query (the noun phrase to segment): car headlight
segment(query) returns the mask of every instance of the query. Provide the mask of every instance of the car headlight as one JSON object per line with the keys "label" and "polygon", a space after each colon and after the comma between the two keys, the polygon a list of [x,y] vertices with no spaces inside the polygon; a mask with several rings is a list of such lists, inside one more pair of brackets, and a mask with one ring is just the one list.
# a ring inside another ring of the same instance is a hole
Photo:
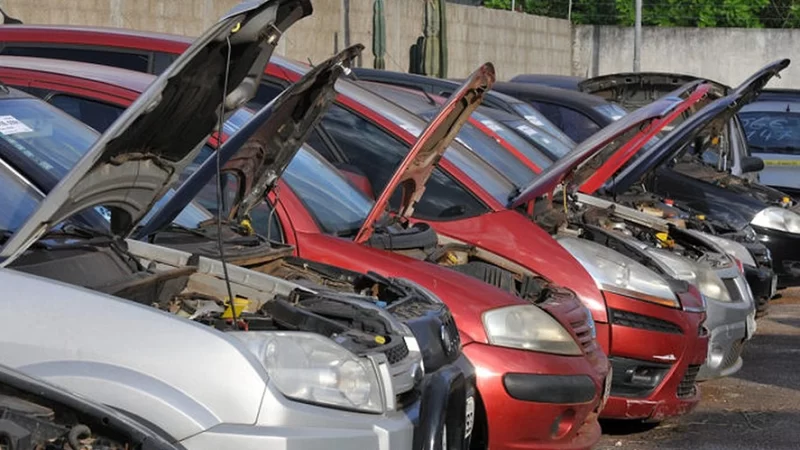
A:
{"label": "car headlight", "polygon": [[582,350],[569,332],[555,319],[535,305],[514,305],[491,310],[484,313],[482,319],[490,345],[557,354],[578,356],[583,354]]}
{"label": "car headlight", "polygon": [[378,367],[371,359],[359,357],[326,337],[314,333],[298,332],[232,332],[228,333],[243,341],[251,352],[262,362],[276,388],[286,397],[305,402],[354,410],[363,412],[382,413],[386,410],[386,398],[394,398],[391,383],[382,383]]}
{"label": "car headlight", "polygon": [[646,250],[660,265],[666,272],[676,279],[683,280],[695,285],[706,298],[724,302],[731,302],[732,300],[728,291],[721,279],[712,268],[704,266],[672,253],[668,251],[654,248],[650,248]]}
{"label": "car headlight", "polygon": [[732,240],[721,237],[699,232],[692,230],[686,230],[712,242],[722,248],[725,253],[737,259],[746,265],[757,267],[757,263],[748,249],[743,245]]}
{"label": "car headlight", "polygon": [[569,237],[564,237],[557,240],[572,256],[578,260],[592,277],[600,290],[604,290],[669,307],[680,308],[680,302],[668,283],[658,274],[630,258],[615,251],[593,242],[581,239]]}
{"label": "car headlight", "polygon": [[774,230],[787,232],[795,234],[800,234],[800,216],[796,212],[778,207],[768,207],[757,213],[750,224],[757,226]]}

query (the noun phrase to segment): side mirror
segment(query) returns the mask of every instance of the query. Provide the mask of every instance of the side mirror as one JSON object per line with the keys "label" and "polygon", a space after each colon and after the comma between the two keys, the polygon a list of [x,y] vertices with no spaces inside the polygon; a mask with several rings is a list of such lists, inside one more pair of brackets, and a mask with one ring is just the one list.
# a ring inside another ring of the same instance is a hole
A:
{"label": "side mirror", "polygon": [[749,156],[751,157],[744,157],[741,161],[741,168],[743,173],[758,172],[764,169],[765,166],[763,160],[758,157]]}

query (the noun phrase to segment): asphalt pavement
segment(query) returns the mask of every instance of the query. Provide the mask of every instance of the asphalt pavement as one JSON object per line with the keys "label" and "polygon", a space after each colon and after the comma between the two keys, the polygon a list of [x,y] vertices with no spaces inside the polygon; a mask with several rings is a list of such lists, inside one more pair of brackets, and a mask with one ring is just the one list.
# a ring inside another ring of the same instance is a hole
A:
{"label": "asphalt pavement", "polygon": [[759,320],[756,335],[746,345],[743,353],[744,367],[736,374],[728,378],[701,383],[702,402],[691,414],[675,419],[671,419],[649,429],[624,423],[604,423],[604,437],[595,449],[602,450],[674,450],[683,449],[710,450],[800,449],[800,288],[779,292],[783,295],[771,303],[768,315]]}

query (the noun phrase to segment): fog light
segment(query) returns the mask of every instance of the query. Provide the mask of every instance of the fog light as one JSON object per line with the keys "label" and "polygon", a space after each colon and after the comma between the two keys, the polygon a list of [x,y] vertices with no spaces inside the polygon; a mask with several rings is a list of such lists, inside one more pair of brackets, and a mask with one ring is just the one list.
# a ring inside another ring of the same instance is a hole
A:
{"label": "fog light", "polygon": [[637,366],[626,371],[627,379],[628,383],[639,386],[653,387],[657,386],[661,379],[663,371],[658,369],[644,366]]}
{"label": "fog light", "polygon": [[714,344],[709,347],[709,350],[706,363],[709,368],[715,368],[720,367],[724,359],[724,349],[718,345]]}

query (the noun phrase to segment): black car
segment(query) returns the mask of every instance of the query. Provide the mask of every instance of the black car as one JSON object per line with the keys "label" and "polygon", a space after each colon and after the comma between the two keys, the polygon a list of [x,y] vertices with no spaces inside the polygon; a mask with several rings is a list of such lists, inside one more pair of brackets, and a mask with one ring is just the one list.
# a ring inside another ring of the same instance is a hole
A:
{"label": "black car", "polygon": [[494,90],[517,98],[530,104],[540,112],[551,122],[558,127],[574,141],[579,143],[614,121],[627,114],[626,110],[617,104],[609,102],[597,96],[571,90],[550,87],[536,84],[505,82],[497,82],[494,86]]}
{"label": "black car", "polygon": [[612,179],[601,189],[609,195],[625,195],[637,190],[656,194],[673,200],[677,206],[700,212],[706,217],[718,234],[744,242],[761,242],[770,250],[779,287],[800,285],[800,206],[784,193],[776,190],[718,170],[713,166],[704,163],[702,155],[710,148],[719,144],[721,130],[743,106],[753,101],[767,82],[790,64],[787,59],[777,61],[760,70],[725,97],[715,100],[677,126],[672,132],[642,150]]}
{"label": "black car", "polygon": [[514,77],[509,81],[513,82],[535,84],[564,89],[573,90],[579,90],[577,85],[585,79],[583,77],[564,75],[542,74],[522,74]]}

